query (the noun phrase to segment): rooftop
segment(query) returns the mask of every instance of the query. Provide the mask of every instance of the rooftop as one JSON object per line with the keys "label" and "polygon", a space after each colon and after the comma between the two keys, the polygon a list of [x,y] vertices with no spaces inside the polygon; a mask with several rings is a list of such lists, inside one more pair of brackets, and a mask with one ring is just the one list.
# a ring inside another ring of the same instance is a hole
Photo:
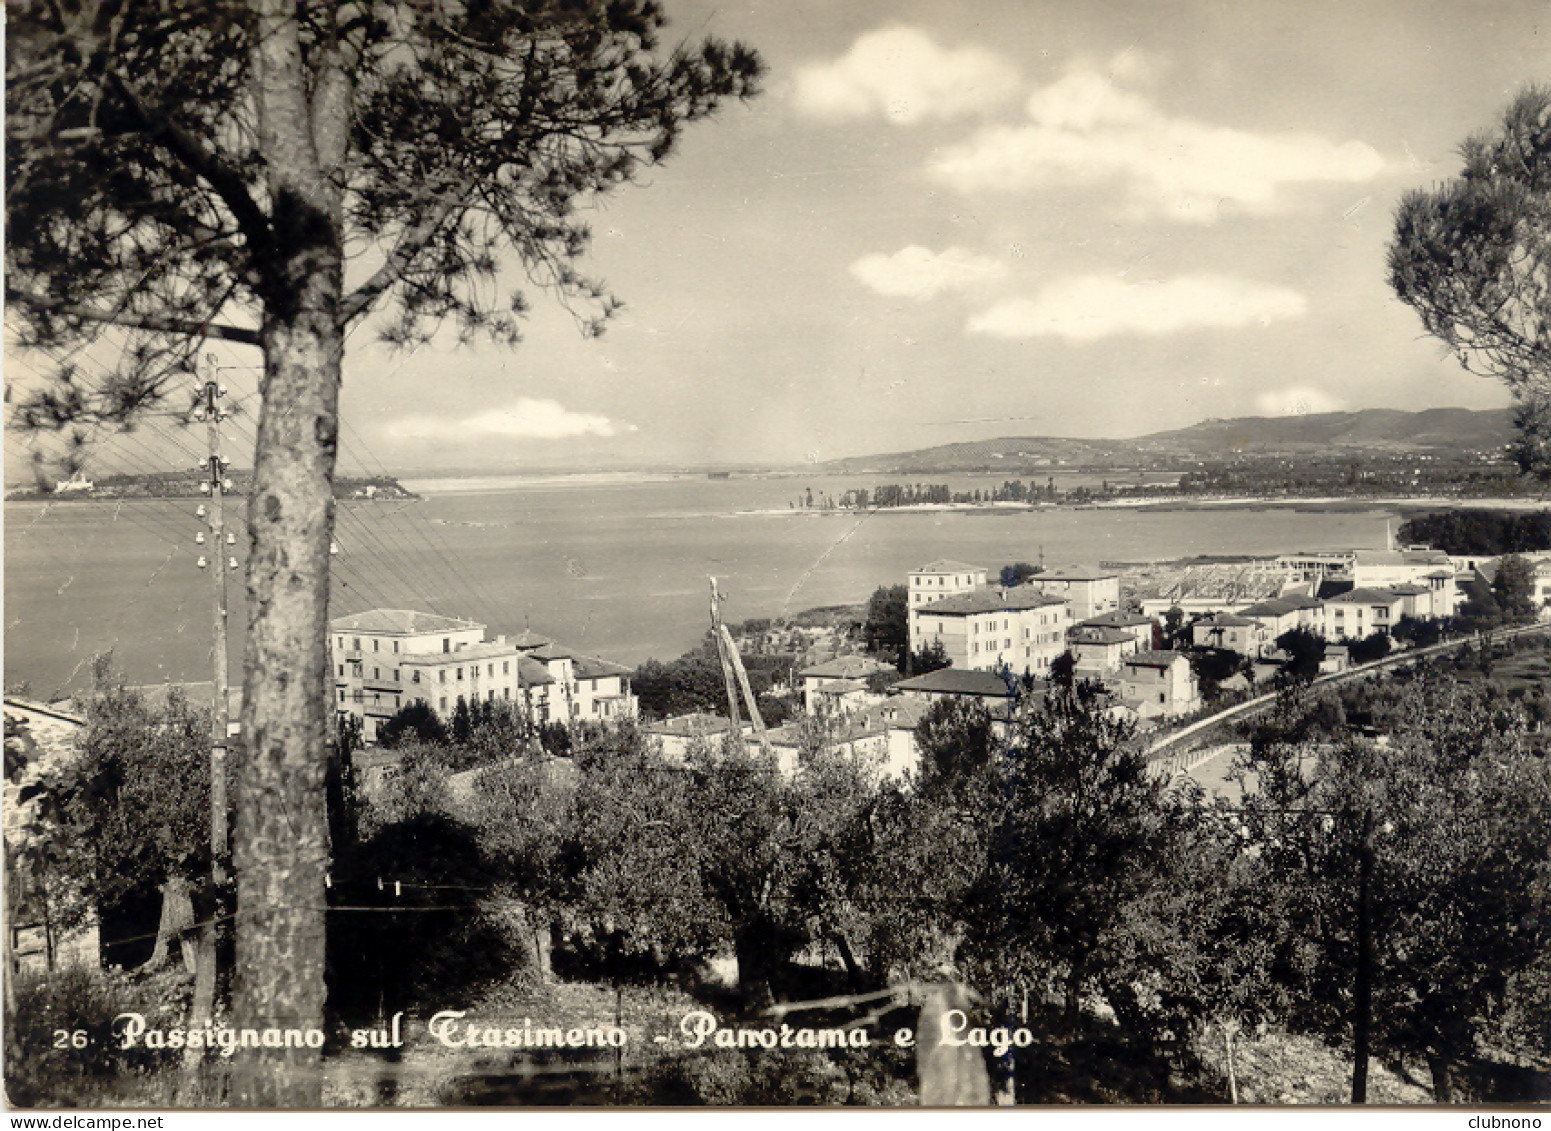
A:
{"label": "rooftop", "polygon": [[554,642],[549,638],[525,629],[522,633],[509,638],[509,642],[515,647],[526,650]]}
{"label": "rooftop", "polygon": [[971,695],[986,697],[1011,698],[1015,695],[1006,680],[996,673],[981,670],[946,668],[918,676],[907,678],[895,684],[893,689],[902,693],[912,692]]}
{"label": "rooftop", "polygon": [[573,662],[573,667],[577,678],[589,679],[629,675],[635,669],[599,658],[586,656],[575,656]]}
{"label": "rooftop", "polygon": [[1077,643],[1116,645],[1134,641],[1135,636],[1118,628],[1108,626],[1083,624],[1074,627],[1067,632],[1069,639]]}
{"label": "rooftop", "polygon": [[1387,605],[1394,604],[1400,599],[1400,595],[1388,589],[1360,588],[1326,598],[1326,604],[1380,604]]}
{"label": "rooftop", "polygon": [[1131,627],[1154,624],[1154,619],[1137,612],[1115,610],[1092,617],[1080,622],[1082,626]]}
{"label": "rooftop", "polygon": [[1259,602],[1239,610],[1239,616],[1246,618],[1277,617],[1286,615],[1297,611],[1305,601],[1316,604],[1309,599],[1292,599],[1279,597]]}
{"label": "rooftop", "polygon": [[1450,564],[1448,556],[1441,551],[1431,550],[1381,550],[1359,549],[1354,552],[1357,566],[1432,565],[1446,566]]}
{"label": "rooftop", "polygon": [[950,559],[939,559],[911,571],[912,574],[944,574],[968,572],[985,572],[985,567],[973,565]]}
{"label": "rooftop", "polygon": [[824,661],[804,669],[799,674],[805,678],[832,679],[851,679],[864,678],[876,672],[893,670],[893,666],[869,657],[854,655],[846,655]]}
{"label": "rooftop", "polygon": [[1032,586],[1021,586],[1010,589],[986,587],[944,598],[921,607],[917,613],[967,615],[1005,611],[1016,611],[1065,604],[1062,599],[1044,594]]}
{"label": "rooftop", "polygon": [[645,724],[642,728],[644,733],[688,738],[703,737],[731,732],[731,723],[726,717],[702,712],[697,712],[665,719],[658,722]]}
{"label": "rooftop", "polygon": [[364,612],[333,619],[330,623],[330,630],[340,632],[360,632],[402,635],[474,629],[482,630],[485,626],[481,623],[412,610],[386,609],[374,609]]}
{"label": "rooftop", "polygon": [[1050,580],[1081,581],[1088,581],[1114,579],[1118,577],[1117,571],[1074,564],[1068,564],[1049,569],[1031,577],[1029,581],[1033,583]]}
{"label": "rooftop", "polygon": [[1177,651],[1155,650],[1144,650],[1130,656],[1125,657],[1122,662],[1128,666],[1138,666],[1166,668],[1172,665],[1175,661],[1185,659],[1183,653]]}

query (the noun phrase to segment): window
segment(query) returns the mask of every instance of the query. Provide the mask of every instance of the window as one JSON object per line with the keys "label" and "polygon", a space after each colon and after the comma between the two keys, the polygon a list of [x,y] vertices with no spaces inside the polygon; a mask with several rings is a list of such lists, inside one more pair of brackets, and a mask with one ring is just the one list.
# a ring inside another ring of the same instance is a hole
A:
{"label": "window", "polygon": [[495,697],[495,689],[490,689],[487,693],[487,701],[493,701]]}
{"label": "window", "polygon": [[494,673],[494,666],[493,662],[487,665],[488,669],[487,674],[493,677]]}
{"label": "window", "polygon": [[502,695],[503,699],[509,700],[511,697],[510,688],[502,688]]}
{"label": "window", "polygon": [[392,653],[398,653],[399,649],[399,642],[395,639],[392,643]]}
{"label": "window", "polygon": [[444,668],[438,670],[439,682],[443,684],[447,683],[447,670]]}
{"label": "window", "polygon": [[502,674],[506,675],[510,674],[510,661],[503,661],[502,669]]}
{"label": "window", "polygon": [[421,682],[421,673],[419,669],[413,669],[411,679],[412,683],[417,683]]}
{"label": "window", "polygon": [[380,641],[374,637],[373,642],[373,652],[375,653],[380,650]]}
{"label": "window", "polygon": [[345,666],[341,663],[338,667],[338,677],[345,677]]}
{"label": "window", "polygon": [[451,647],[450,638],[443,638],[442,645],[443,645],[442,649],[443,653],[450,653]]}
{"label": "window", "polygon": [[398,682],[400,679],[400,669],[394,668],[392,671],[392,677],[393,681]]}
{"label": "window", "polygon": [[456,669],[456,680],[461,681],[464,679],[464,670],[461,666]]}
{"label": "window", "polygon": [[443,696],[439,698],[439,710],[444,713],[447,709],[447,698]]}
{"label": "window", "polygon": [[357,651],[361,651],[361,639],[358,637],[353,637],[353,650]]}
{"label": "window", "polygon": [[379,670],[375,665],[372,669],[372,678],[375,679],[379,678]]}

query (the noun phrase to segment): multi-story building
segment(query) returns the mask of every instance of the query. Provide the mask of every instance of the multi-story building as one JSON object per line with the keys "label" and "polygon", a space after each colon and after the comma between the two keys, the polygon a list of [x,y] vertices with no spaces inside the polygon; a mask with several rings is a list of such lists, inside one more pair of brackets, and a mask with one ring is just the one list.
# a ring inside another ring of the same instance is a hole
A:
{"label": "multi-story building", "polygon": [[1361,549],[1354,552],[1350,573],[1354,588],[1375,588],[1404,583],[1427,583],[1423,580],[1439,573],[1453,574],[1453,566],[1448,556],[1441,551],[1427,550],[1377,550]]}
{"label": "multi-story building", "polygon": [[580,654],[530,634],[511,640],[501,635],[487,641],[482,623],[410,610],[378,609],[332,620],[330,630],[336,711],[361,720],[364,741],[375,742],[379,727],[404,707],[419,702],[447,718],[459,702],[504,701],[519,704],[537,722],[603,719],[636,714],[636,700],[629,688],[629,668]]}
{"label": "multi-story building", "polygon": [[1289,596],[1269,599],[1237,610],[1238,616],[1256,621],[1266,629],[1272,642],[1289,632],[1300,628],[1316,632],[1320,631],[1322,624],[1321,603],[1315,598],[1304,596]]}
{"label": "multi-story building", "polygon": [[988,573],[985,568],[947,559],[939,559],[910,572],[908,576],[908,592],[907,607],[911,610],[951,596],[986,586]]}
{"label": "multi-story building", "polygon": [[805,711],[809,713],[837,713],[870,705],[878,696],[869,695],[869,680],[896,672],[893,666],[865,656],[838,656],[799,671]]}
{"label": "multi-story building", "polygon": [[1272,644],[1276,637],[1268,627],[1258,619],[1230,613],[1216,613],[1197,621],[1191,626],[1192,642],[1196,647],[1221,649],[1252,658],[1262,655]]}
{"label": "multi-story building", "polygon": [[1018,675],[1047,676],[1050,664],[1066,650],[1066,631],[1071,621],[1070,608],[1063,599],[1048,595],[1029,585],[1006,589],[986,586],[909,610],[910,649],[914,652],[939,644],[955,669],[995,671],[1006,668]]}
{"label": "multi-story building", "polygon": [[1199,691],[1188,661],[1184,654],[1174,651],[1145,650],[1125,658],[1114,682],[1120,701],[1135,711],[1140,718],[1171,717],[1189,713],[1201,707]]}
{"label": "multi-story building", "polygon": [[1139,637],[1121,628],[1083,623],[1068,630],[1068,645],[1074,657],[1074,676],[1081,679],[1104,679],[1118,671],[1123,659],[1143,649]]}
{"label": "multi-story building", "polygon": [[1322,624],[1321,633],[1329,642],[1344,639],[1360,640],[1377,633],[1389,633],[1402,614],[1407,598],[1390,590],[1360,588],[1326,599],[1322,604]]}
{"label": "multi-story building", "polygon": [[1068,601],[1073,619],[1082,620],[1118,610],[1120,597],[1118,572],[1075,565],[1064,565],[1031,576],[1025,583],[1048,595]]}
{"label": "multi-story building", "polygon": [[1321,551],[1281,555],[1275,559],[1275,565],[1286,571],[1294,578],[1306,581],[1316,581],[1330,574],[1349,572],[1356,558],[1356,551]]}
{"label": "multi-story building", "polygon": [[1152,617],[1135,612],[1115,610],[1082,620],[1078,627],[1097,627],[1118,629],[1137,639],[1138,650],[1153,648],[1157,623]]}

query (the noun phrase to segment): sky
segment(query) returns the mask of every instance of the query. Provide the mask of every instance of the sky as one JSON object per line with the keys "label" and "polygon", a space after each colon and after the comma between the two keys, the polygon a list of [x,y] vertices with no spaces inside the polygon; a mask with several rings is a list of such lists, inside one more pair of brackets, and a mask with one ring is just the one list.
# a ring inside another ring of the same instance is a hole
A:
{"label": "sky", "polygon": [[1123,0],[741,0],[666,0],[669,40],[710,35],[750,43],[769,66],[761,96],[689,128],[677,154],[588,209],[595,240],[587,263],[627,304],[600,340],[588,339],[554,298],[536,290],[522,346],[459,348],[449,335],[406,355],[354,334],[345,367],[345,418],[375,459],[395,471],[790,464],[1009,435],[1132,436],[1221,417],[1368,408],[1495,407],[1508,403],[1498,383],[1465,374],[1387,288],[1384,251],[1400,195],[1455,175],[1461,140],[1492,125],[1515,92],[1551,76],[1551,7],[1527,0]]}

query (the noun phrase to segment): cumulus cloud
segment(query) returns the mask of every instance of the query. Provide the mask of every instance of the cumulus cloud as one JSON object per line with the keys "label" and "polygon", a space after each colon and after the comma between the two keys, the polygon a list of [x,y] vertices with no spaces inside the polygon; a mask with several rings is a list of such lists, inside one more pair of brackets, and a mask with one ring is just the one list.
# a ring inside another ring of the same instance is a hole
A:
{"label": "cumulus cloud", "polygon": [[984,128],[964,143],[949,149],[929,170],[935,179],[962,192],[999,191],[1015,192],[1050,186],[1116,186],[1126,213],[1141,217],[1163,216],[1203,223],[1213,222],[1223,205],[1254,213],[1271,213],[1287,207],[1286,187],[1301,184],[1359,183],[1379,175],[1384,161],[1373,148],[1359,141],[1338,142],[1306,132],[1256,133],[1165,113],[1143,94],[1123,87],[1109,73],[1081,67],[1029,96],[1022,124]]}
{"label": "cumulus cloud", "polygon": [[553,399],[521,398],[503,408],[494,408],[456,420],[418,418],[400,421],[389,427],[390,436],[401,439],[474,440],[493,438],[513,438],[555,440],[589,435],[607,437],[637,429],[632,425],[622,425],[602,415],[573,412]]}
{"label": "cumulus cloud", "polygon": [[905,297],[924,301],[946,291],[962,289],[980,281],[999,278],[1006,274],[1006,266],[994,258],[978,255],[959,247],[950,247],[939,253],[918,245],[911,245],[891,255],[872,254],[855,261],[849,269],[853,277],[878,294],[893,297]]}
{"label": "cumulus cloud", "polygon": [[1132,283],[1107,275],[1077,276],[1051,284],[1033,298],[1011,298],[973,317],[968,324],[968,331],[1012,340],[1050,336],[1081,343],[1119,335],[1157,336],[1205,328],[1233,328],[1301,318],[1307,306],[1303,295],[1289,289],[1219,275],[1198,274],[1145,283]]}
{"label": "cumulus cloud", "polygon": [[804,66],[796,71],[794,97],[796,108],[814,117],[843,120],[881,116],[896,124],[911,124],[929,119],[952,119],[994,107],[1014,95],[1019,87],[1018,73],[997,55],[976,47],[945,48],[920,29],[901,26],[869,32],[859,37],[847,53],[836,60]]}
{"label": "cumulus cloud", "polygon": [[1344,402],[1320,389],[1308,386],[1296,386],[1275,390],[1268,390],[1257,397],[1255,403],[1258,410],[1269,416],[1301,415],[1342,411],[1346,407]]}

